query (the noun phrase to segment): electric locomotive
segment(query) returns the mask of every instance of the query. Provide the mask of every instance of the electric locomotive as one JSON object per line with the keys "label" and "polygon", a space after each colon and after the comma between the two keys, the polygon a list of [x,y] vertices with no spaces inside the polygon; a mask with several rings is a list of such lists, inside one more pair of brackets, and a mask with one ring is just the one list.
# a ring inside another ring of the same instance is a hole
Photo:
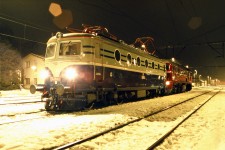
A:
{"label": "electric locomotive", "polygon": [[166,90],[168,94],[173,93],[179,93],[187,91],[190,91],[192,88],[192,73],[188,66],[184,66],[176,60],[173,57],[171,62],[171,60],[166,61],[166,80],[165,84],[166,86]]}
{"label": "electric locomotive", "polygon": [[154,56],[147,51],[143,42],[141,48],[138,48],[133,45],[129,45],[110,34],[106,28],[99,26],[84,26],[84,30],[82,32],[62,33],[58,33],[47,41],[47,45],[45,59],[45,69],[42,74],[45,79],[45,83],[41,85],[31,85],[30,90],[31,94],[37,91],[43,91],[42,98],[46,100],[45,106],[46,110],[79,110],[87,107],[91,107],[95,102],[101,102],[105,104],[115,103],[119,104],[126,100],[144,98],[157,94],[161,94],[165,92],[165,84],[166,66],[165,61]]}

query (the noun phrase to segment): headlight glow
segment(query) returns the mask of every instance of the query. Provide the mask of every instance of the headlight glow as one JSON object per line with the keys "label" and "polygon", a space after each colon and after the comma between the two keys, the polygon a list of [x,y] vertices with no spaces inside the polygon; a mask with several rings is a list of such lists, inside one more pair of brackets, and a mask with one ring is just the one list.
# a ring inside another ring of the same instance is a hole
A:
{"label": "headlight glow", "polygon": [[40,78],[43,79],[47,79],[45,78],[49,77],[49,71],[45,70],[41,70],[40,73]]}
{"label": "headlight glow", "polygon": [[167,86],[170,85],[170,81],[166,81],[166,83],[165,83]]}
{"label": "headlight glow", "polygon": [[73,68],[68,68],[65,73],[65,75],[68,79],[72,80],[70,79],[75,79],[78,75],[75,69]]}

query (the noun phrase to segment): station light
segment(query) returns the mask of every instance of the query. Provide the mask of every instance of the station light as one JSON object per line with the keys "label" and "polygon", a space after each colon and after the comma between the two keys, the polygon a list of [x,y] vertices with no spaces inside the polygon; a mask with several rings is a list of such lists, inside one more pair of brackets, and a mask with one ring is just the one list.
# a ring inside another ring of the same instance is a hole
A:
{"label": "station light", "polygon": [[34,71],[38,68],[35,66],[33,66],[30,68]]}
{"label": "station light", "polygon": [[142,49],[146,49],[146,48],[145,44],[142,44],[141,47]]}
{"label": "station light", "polygon": [[170,59],[173,61],[171,62],[175,62],[175,58]]}

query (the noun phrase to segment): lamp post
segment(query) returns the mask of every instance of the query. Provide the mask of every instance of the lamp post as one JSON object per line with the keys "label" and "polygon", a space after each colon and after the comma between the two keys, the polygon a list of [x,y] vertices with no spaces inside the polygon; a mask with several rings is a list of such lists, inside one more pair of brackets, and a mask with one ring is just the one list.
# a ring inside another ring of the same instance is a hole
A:
{"label": "lamp post", "polygon": [[194,76],[194,82],[197,87],[196,75],[197,77],[197,70],[193,70],[195,71]]}
{"label": "lamp post", "polygon": [[207,86],[209,86],[209,76],[207,76]]}
{"label": "lamp post", "polygon": [[209,83],[211,86],[211,77],[209,77]]}

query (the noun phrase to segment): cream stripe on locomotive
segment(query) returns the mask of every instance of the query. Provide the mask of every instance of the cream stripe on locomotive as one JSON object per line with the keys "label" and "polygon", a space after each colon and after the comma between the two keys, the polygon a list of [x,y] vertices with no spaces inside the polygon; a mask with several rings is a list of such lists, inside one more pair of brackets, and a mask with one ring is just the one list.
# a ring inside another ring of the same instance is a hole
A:
{"label": "cream stripe on locomotive", "polygon": [[[125,69],[128,70],[138,72],[140,72],[140,69],[142,69],[141,73],[142,72],[145,73],[147,68],[149,70],[150,68],[153,69],[158,70],[165,71],[165,67],[164,63],[160,62],[157,63],[153,61],[151,62],[150,63],[150,59],[145,58],[145,62],[143,59],[142,61],[140,56],[135,57],[137,58],[132,58],[132,62],[131,63],[137,68],[133,69],[128,68],[131,66],[127,66],[129,67]],[[122,54],[121,53],[118,59],[117,59],[115,55],[117,54],[115,53],[120,51],[117,49],[116,48],[115,52],[110,50],[104,49],[101,48],[101,56],[105,58],[113,60],[115,62],[117,61],[120,65],[119,65],[120,67],[122,63],[123,61],[126,65],[128,63],[128,59],[126,55]],[[87,51],[83,51],[84,54],[90,54],[94,55],[94,52]],[[115,65],[102,65],[107,66],[111,68],[117,68]],[[85,48],[94,48],[94,46],[85,46]],[[138,59],[138,57],[140,62],[139,64],[136,62]],[[119,67],[118,67],[119,69],[123,69],[125,67],[123,66],[122,65],[123,68]],[[152,72],[153,71],[148,71],[148,72]],[[143,70],[144,68],[146,70]],[[130,54],[129,52],[128,54]]]}
{"label": "cream stripe on locomotive", "polygon": [[158,72],[154,70],[146,71],[147,70],[141,71],[143,70],[132,69],[121,67],[115,67],[117,66],[103,64],[103,65],[99,63],[96,63],[93,65],[98,66],[102,66],[107,68],[111,68],[120,70],[124,70],[128,71],[141,73],[152,74],[156,74],[162,76],[164,76],[164,72]]}

